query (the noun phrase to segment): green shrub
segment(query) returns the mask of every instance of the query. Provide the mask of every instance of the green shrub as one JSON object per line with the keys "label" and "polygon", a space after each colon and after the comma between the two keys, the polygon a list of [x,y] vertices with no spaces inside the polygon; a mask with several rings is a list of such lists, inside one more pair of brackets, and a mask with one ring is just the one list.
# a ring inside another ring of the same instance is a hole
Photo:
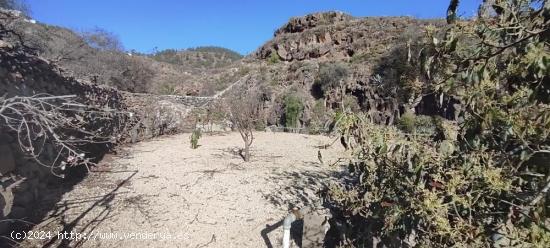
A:
{"label": "green shrub", "polygon": [[195,129],[191,134],[190,138],[191,148],[193,149],[197,149],[199,147],[198,142],[202,135],[201,131],[199,129]]}
{"label": "green shrub", "polygon": [[361,111],[361,108],[358,101],[356,97],[351,95],[345,95],[344,98],[344,108],[352,112],[357,112]]}
{"label": "green shrub", "polygon": [[163,84],[158,91],[158,94],[163,95],[178,95],[179,93],[179,92],[175,85],[169,84]]}
{"label": "green shrub", "polygon": [[349,166],[353,179],[330,187],[327,198],[343,214],[347,228],[345,243],[364,248],[376,236],[391,246],[432,247],[547,247],[550,240],[549,222],[550,154],[550,54],[548,28],[550,7],[532,4],[537,1],[518,0],[514,1],[496,1],[490,19],[478,18],[474,21],[460,22],[446,29],[442,40],[433,36],[433,30],[428,29],[426,42],[414,75],[425,75],[425,83],[418,91],[451,96],[462,104],[463,108],[459,114],[461,122],[453,128],[452,124],[436,118],[404,116],[399,125],[400,129],[430,132],[436,127],[441,127],[444,138],[406,134],[395,127],[374,125],[361,115],[341,116],[338,128],[344,140],[357,141],[349,143],[354,156]]}
{"label": "green shrub", "polygon": [[415,130],[415,124],[416,116],[414,113],[410,112],[405,112],[400,118],[397,123],[397,126],[403,131],[407,133],[413,133]]}
{"label": "green shrub", "polygon": [[432,136],[432,137],[436,135],[438,133],[438,129],[437,122],[435,117],[423,115],[420,115],[416,117],[415,124],[415,132],[418,134]]}
{"label": "green shrub", "polygon": [[367,60],[368,58],[368,54],[364,53],[355,53],[350,59],[349,63],[353,64],[360,63],[361,63]]}
{"label": "green shrub", "polygon": [[431,116],[422,115],[418,115],[418,116],[411,112],[406,112],[408,113],[403,114],[399,120],[398,119],[397,125],[401,130],[407,133],[417,134],[431,136],[435,136],[438,132],[439,129],[437,123],[436,118]]}
{"label": "green shrub", "polygon": [[280,62],[280,58],[276,51],[272,51],[269,57],[268,58],[268,63],[273,64],[279,63]]}
{"label": "green shrub", "polygon": [[294,128],[298,127],[299,123],[299,119],[302,113],[303,109],[303,103],[302,103],[300,98],[294,94],[290,94],[285,97],[284,101],[285,117],[285,123],[286,127]]}

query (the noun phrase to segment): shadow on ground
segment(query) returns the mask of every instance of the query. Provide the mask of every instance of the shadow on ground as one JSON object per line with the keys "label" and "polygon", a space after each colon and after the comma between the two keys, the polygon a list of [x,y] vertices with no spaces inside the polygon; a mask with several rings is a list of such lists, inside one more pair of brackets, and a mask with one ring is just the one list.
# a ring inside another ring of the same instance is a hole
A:
{"label": "shadow on ground", "polygon": [[[273,171],[266,181],[275,183],[275,189],[267,194],[264,194],[264,197],[273,204],[277,206],[285,206],[290,209],[295,206],[302,207],[316,205],[320,205],[321,198],[320,195],[331,182],[338,180],[342,177],[343,172],[330,171],[324,170],[314,170],[316,169],[307,170],[299,169],[301,170],[279,171]],[[318,167],[323,165],[312,163],[308,163],[307,167]]]}
{"label": "shadow on ground", "polygon": [[[342,180],[347,173],[342,170],[327,170],[321,167],[329,166],[311,162],[307,162],[303,164],[307,168],[305,171],[303,166],[295,170],[291,169],[283,171],[273,171],[266,181],[275,183],[274,189],[263,196],[274,205],[291,209],[296,206],[303,209],[306,207],[311,207],[315,209],[320,209],[327,207],[323,200],[323,194],[330,183]],[[267,234],[274,231],[278,231],[282,232],[282,227],[283,219],[273,224],[269,224],[261,231],[261,235],[267,247],[272,248],[273,245]],[[303,221],[299,220],[294,222],[291,228],[291,237],[298,247],[302,247]],[[324,247],[336,247],[338,234],[332,228],[325,238]]]}
{"label": "shadow on ground", "polygon": [[[125,170],[113,171],[102,171],[101,169],[94,173],[100,174],[105,173],[131,173],[126,179],[119,181],[114,189],[103,195],[87,197],[65,201],[62,201],[64,195],[73,190],[75,186],[82,183],[85,178],[91,175],[85,166],[69,167],[64,179],[52,175],[48,180],[47,189],[40,193],[41,197],[30,204],[33,213],[20,220],[15,220],[11,223],[9,232],[27,233],[34,228],[47,225],[51,223],[60,223],[62,227],[61,233],[79,232],[80,233],[91,231],[105,220],[110,218],[110,205],[112,201],[119,192],[120,188],[128,182],[138,172]],[[40,244],[32,244],[41,247],[79,247],[84,240],[66,239],[56,233],[42,240]],[[9,233],[0,239],[0,247],[18,247],[24,239],[13,239]],[[110,163],[110,156],[106,156],[108,150],[102,149],[97,149],[94,162]],[[76,208],[82,209],[81,213],[75,218],[68,222],[64,219],[67,210]],[[92,217],[88,216],[99,207],[104,208],[100,213]],[[86,223],[82,223],[83,218],[92,219]],[[77,226],[82,227],[78,230],[74,230]],[[14,194],[14,199],[19,196]],[[96,170],[99,168],[92,168]],[[36,239],[33,241],[40,241]]]}
{"label": "shadow on ground", "polygon": [[[69,234],[74,232],[79,233],[91,233],[104,221],[112,217],[111,214],[111,203],[119,193],[118,191],[136,175],[138,171],[133,171],[130,175],[120,182],[119,182],[115,188],[106,194],[98,196],[91,197],[60,202],[49,217],[50,218],[61,218],[62,229],[60,233],[65,234]],[[80,247],[86,239],[75,239],[55,236],[47,242],[41,246],[44,247]],[[69,222],[65,222],[63,217],[69,208],[75,208],[75,205],[86,205],[92,202],[94,202],[82,211],[78,216]],[[86,223],[82,223],[82,220],[93,212],[97,208],[101,208],[103,209]]]}

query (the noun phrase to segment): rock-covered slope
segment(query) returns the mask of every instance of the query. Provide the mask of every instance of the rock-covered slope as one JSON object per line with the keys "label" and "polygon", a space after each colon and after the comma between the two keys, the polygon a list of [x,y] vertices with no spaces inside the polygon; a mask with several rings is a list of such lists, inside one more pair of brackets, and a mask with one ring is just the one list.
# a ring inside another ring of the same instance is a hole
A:
{"label": "rock-covered slope", "polygon": [[[341,108],[343,103],[356,111],[369,111],[377,123],[392,123],[403,111],[403,102],[399,95],[399,83],[394,77],[392,61],[396,56],[407,56],[398,49],[405,47],[407,43],[421,37],[428,26],[445,26],[444,20],[421,20],[408,17],[372,17],[356,18],[341,12],[323,12],[294,18],[275,31],[273,39],[265,43],[245,60],[249,65],[254,64],[258,68],[254,70],[256,81],[247,87],[259,87],[266,95],[267,125],[285,125],[284,115],[285,97],[289,95],[298,95],[304,106],[304,110],[300,117],[300,127],[310,127],[316,125],[320,128],[326,127],[327,116]],[[343,77],[334,82],[340,89],[329,92],[323,92],[320,82],[321,74],[326,73],[329,78],[337,70],[342,71]]]}
{"label": "rock-covered slope", "polygon": [[431,20],[422,20],[406,17],[374,17],[356,18],[341,12],[326,12],[312,14],[301,17],[293,18],[286,24],[275,31],[274,38],[259,48],[254,54],[256,58],[265,59],[275,53],[282,61],[299,61],[311,59],[340,60],[357,60],[362,59],[372,61],[386,52],[405,34],[422,32],[424,27],[428,25],[442,25],[443,21]]}

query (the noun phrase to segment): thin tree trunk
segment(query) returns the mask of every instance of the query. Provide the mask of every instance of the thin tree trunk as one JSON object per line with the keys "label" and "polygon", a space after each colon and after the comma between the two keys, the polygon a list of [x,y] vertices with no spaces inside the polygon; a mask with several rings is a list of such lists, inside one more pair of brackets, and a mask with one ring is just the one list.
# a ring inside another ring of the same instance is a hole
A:
{"label": "thin tree trunk", "polygon": [[250,158],[250,147],[254,139],[253,132],[252,130],[249,130],[241,132],[241,135],[245,144],[245,146],[243,150],[244,154],[242,154],[245,162],[248,162]]}
{"label": "thin tree trunk", "polygon": [[250,157],[250,152],[249,150],[250,146],[248,142],[245,142],[244,155],[244,161],[247,162],[249,161]]}

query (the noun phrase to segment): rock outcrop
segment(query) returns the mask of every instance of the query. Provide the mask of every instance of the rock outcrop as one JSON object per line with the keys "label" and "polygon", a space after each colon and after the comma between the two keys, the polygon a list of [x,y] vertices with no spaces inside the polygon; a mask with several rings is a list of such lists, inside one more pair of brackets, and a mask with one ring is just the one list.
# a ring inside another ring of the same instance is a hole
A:
{"label": "rock outcrop", "polygon": [[[403,55],[395,52],[399,48],[405,47],[410,40],[418,40],[423,34],[428,26],[441,27],[447,24],[442,20],[424,20],[407,17],[372,17],[356,18],[340,12],[325,12],[312,14],[292,19],[276,31],[273,38],[254,52],[251,57],[261,62],[264,69],[258,71],[257,84],[269,89],[272,94],[267,104],[268,125],[283,125],[284,95],[297,94],[301,97],[304,104],[304,111],[300,119],[303,128],[316,121],[314,110],[321,100],[327,111],[340,108],[343,94],[348,105],[357,105],[353,110],[369,112],[374,122],[392,124],[408,106],[399,95],[399,80],[392,74],[391,61]],[[339,64],[349,72],[341,81],[343,88],[332,92],[320,92],[315,83],[319,76],[321,67]],[[419,106],[421,112],[430,103]]]}
{"label": "rock outcrop", "polygon": [[268,58],[272,53],[276,53],[280,59],[284,61],[305,60],[322,58],[326,60],[341,59],[348,59],[354,56],[367,56],[374,59],[385,53],[397,39],[405,32],[421,32],[421,28],[430,24],[441,25],[443,21],[427,20],[420,20],[407,17],[377,17],[355,18],[340,12],[326,12],[313,14],[291,19],[288,23],[276,31],[274,39],[268,42],[255,52],[254,56],[261,59]]}
{"label": "rock outcrop", "polygon": [[342,12],[331,11],[333,12],[326,12],[310,14],[303,17],[291,18],[288,23],[287,23],[280,28],[275,31],[275,36],[281,35],[287,33],[299,33],[312,28],[324,25],[332,25],[341,22],[345,22],[354,19],[353,17]]}

